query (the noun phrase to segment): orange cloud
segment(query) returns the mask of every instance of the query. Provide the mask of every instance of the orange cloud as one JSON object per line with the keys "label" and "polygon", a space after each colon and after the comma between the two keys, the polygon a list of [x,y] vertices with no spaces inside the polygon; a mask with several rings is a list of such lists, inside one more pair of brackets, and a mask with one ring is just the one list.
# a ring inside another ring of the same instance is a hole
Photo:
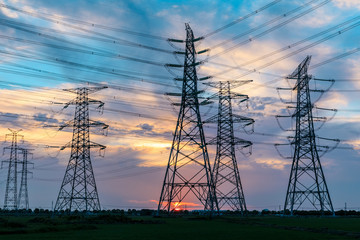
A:
{"label": "orange cloud", "polygon": [[264,166],[265,167],[271,168],[279,170],[283,170],[286,166],[291,164],[291,160],[287,160],[273,159],[256,159],[255,161],[256,163]]}

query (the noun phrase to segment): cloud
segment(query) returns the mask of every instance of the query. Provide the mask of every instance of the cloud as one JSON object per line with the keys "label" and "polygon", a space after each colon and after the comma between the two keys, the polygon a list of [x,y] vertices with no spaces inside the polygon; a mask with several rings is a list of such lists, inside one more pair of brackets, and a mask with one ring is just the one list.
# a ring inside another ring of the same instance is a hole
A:
{"label": "cloud", "polygon": [[43,113],[38,113],[33,116],[33,117],[35,121],[43,122],[54,123],[58,123],[60,122],[56,119],[52,119],[47,115],[49,114]]}
{"label": "cloud", "polygon": [[[2,13],[6,16],[10,18],[17,18],[20,16],[17,13],[17,12],[10,10],[6,8],[2,7],[1,10]],[[17,1],[10,1],[11,4],[16,4]],[[0,3],[6,5],[6,3],[2,0],[0,2]]]}
{"label": "cloud", "polygon": [[3,115],[5,118],[9,118],[9,121],[15,121],[20,118],[20,115],[19,114],[7,113],[0,113],[2,117]]}
{"label": "cloud", "polygon": [[149,124],[145,123],[144,124],[140,124],[136,126],[140,128],[143,130],[148,131],[152,131],[154,128],[155,127]]}
{"label": "cloud", "polygon": [[[349,59],[346,61],[348,66],[349,66],[350,80],[351,78],[356,79],[360,79],[360,73],[359,62],[360,58],[358,57],[359,58]],[[357,82],[359,81],[354,81],[357,88],[358,86],[359,88],[360,84]]]}
{"label": "cloud", "polygon": [[[180,92],[181,84],[175,85],[170,74],[162,67],[127,61],[91,56],[20,43],[2,41],[10,51],[30,52],[37,57],[45,56],[62,58],[81,63],[133,71],[139,74],[144,81],[134,81],[118,75],[112,75],[66,65],[49,64],[44,62],[6,57],[8,63],[16,63],[90,81],[109,83],[123,90],[109,89],[92,94],[91,98],[105,101],[105,114],[99,115],[91,106],[90,117],[94,120],[110,124],[108,137],[91,132],[91,140],[107,146],[105,158],[98,158],[96,149],[92,149],[92,161],[102,204],[126,207],[156,207],[157,201],[147,199],[158,199],[172,142],[178,108],[174,115],[169,102],[162,96],[164,92]],[[255,208],[265,205],[276,205],[283,203],[289,173],[287,167],[291,161],[280,160],[271,143],[288,141],[284,136],[293,134],[281,130],[277,125],[274,115],[287,113],[276,92],[276,87],[289,87],[281,77],[292,72],[307,54],[313,54],[314,63],[321,62],[356,46],[358,31],[353,31],[320,45],[261,70],[262,74],[252,73],[243,78],[255,81],[233,90],[237,93],[248,94],[250,98],[248,110],[243,102],[240,106],[234,101],[234,113],[255,118],[255,135],[247,135],[236,125],[235,135],[254,142],[252,155],[248,158],[238,153],[239,168],[247,202]],[[45,207],[56,198],[70,153],[69,148],[59,153],[57,149],[45,149],[45,145],[62,146],[72,139],[72,128],[58,133],[56,129],[42,128],[47,119],[54,125],[74,119],[74,105],[61,112],[62,105],[50,104],[56,102],[67,102],[76,96],[56,89],[79,87],[82,83],[73,84],[53,82],[53,74],[43,74],[45,80],[26,76],[2,73],[1,80],[13,83],[0,91],[2,97],[1,112],[5,115],[1,118],[0,137],[8,133],[7,128],[22,128],[26,139],[36,144],[35,157],[43,157],[35,163],[34,178],[51,180],[47,181],[33,179],[29,184],[32,207]],[[195,1],[190,5],[155,1],[91,1],[69,2],[38,0],[8,1],[13,5],[32,11],[37,11],[80,20],[164,37],[185,38],[184,23],[189,21],[196,37],[212,31],[264,5],[266,1],[256,1],[236,3],[220,1]],[[240,68],[216,77],[217,72],[222,72],[226,67],[206,62],[198,70],[199,76],[215,75],[211,81],[231,80],[245,72],[240,65],[276,50],[344,21],[351,15],[350,10],[358,8],[357,1],[338,1],[337,8],[326,7],[306,16],[300,20],[220,56],[213,61]],[[338,194],[335,201],[342,204],[348,198],[355,199],[359,198],[352,189],[342,187],[359,184],[356,173],[360,167],[357,163],[359,152],[347,150],[334,150],[324,161],[337,165],[325,164],[326,173]],[[197,43],[196,50],[212,47],[219,43],[271,19],[273,14],[279,14],[303,3],[282,1],[272,8]],[[64,39],[83,43],[82,50],[88,46],[144,59],[152,58],[161,63],[177,63],[172,55],[142,49],[87,40],[50,33]],[[334,136],[345,139],[357,139],[359,114],[340,112],[340,117],[326,124],[319,134],[328,137]],[[357,58],[351,58],[317,68],[314,74],[320,78],[331,77],[360,78]],[[88,26],[84,28],[142,44],[173,51],[167,42]],[[346,94],[330,92],[317,104],[322,107],[358,108],[355,98]],[[101,35],[88,33],[20,14],[11,16],[12,12],[2,13],[3,17],[16,17],[23,22],[74,33],[87,34],[92,37]],[[52,41],[7,28],[2,28],[3,34],[47,43]],[[244,68],[255,69],[285,54],[286,51],[247,65]],[[252,36],[248,35],[211,51],[211,55],[224,50]],[[218,107],[216,102],[212,108],[201,106],[201,114],[215,115]],[[204,128],[207,140],[216,136],[216,128]],[[346,89],[357,88],[357,84],[339,83],[333,87]],[[213,164],[216,147],[210,145],[208,151]],[[185,201],[189,206],[194,203],[202,209],[196,198],[191,197]],[[174,87],[161,86],[147,83],[145,78],[158,83],[165,83]],[[147,76],[156,74],[170,76],[165,80]],[[20,88],[15,83],[33,85],[34,89]],[[216,89],[205,88],[199,84],[199,89],[204,89],[211,95]],[[183,57],[178,55],[178,62],[183,63]],[[348,181],[346,185],[341,185],[345,177]],[[4,62],[2,67],[13,68]],[[182,76],[181,68],[175,75]],[[182,50],[185,44],[176,44]],[[208,56],[198,56],[200,61]],[[358,146],[358,142],[352,142],[352,146]],[[53,87],[46,90],[40,86]],[[49,194],[42,194],[45,188]],[[69,80],[58,78],[60,82]],[[27,73],[31,70],[20,70]]]}
{"label": "cloud", "polygon": [[141,204],[146,204],[150,202],[151,203],[156,203],[157,205],[157,201],[155,200],[147,200],[143,201],[135,200],[129,200],[128,202],[132,203]]}
{"label": "cloud", "polygon": [[360,140],[358,139],[354,140],[349,140],[345,142],[347,144],[351,146],[353,146],[354,149],[359,153],[360,153]]}
{"label": "cloud", "polygon": [[326,107],[331,106],[331,108],[340,109],[342,109],[348,107],[350,101],[347,96],[340,92],[328,92],[321,98],[319,102],[316,103],[316,105],[320,107],[322,106]]}
{"label": "cloud", "polygon": [[335,18],[335,16],[331,14],[329,14],[329,9],[327,8],[319,8],[315,13],[308,16],[297,21],[296,22],[301,24],[303,28],[304,27],[313,28],[317,28],[321,27],[326,26],[332,23]]}
{"label": "cloud", "polygon": [[268,168],[271,168],[279,170],[284,170],[284,169],[286,166],[291,164],[291,162],[287,160],[273,159],[256,159],[255,161],[256,163]]}
{"label": "cloud", "polygon": [[336,0],[334,1],[335,5],[336,6],[340,8],[352,8],[354,7],[360,9],[360,0]]}

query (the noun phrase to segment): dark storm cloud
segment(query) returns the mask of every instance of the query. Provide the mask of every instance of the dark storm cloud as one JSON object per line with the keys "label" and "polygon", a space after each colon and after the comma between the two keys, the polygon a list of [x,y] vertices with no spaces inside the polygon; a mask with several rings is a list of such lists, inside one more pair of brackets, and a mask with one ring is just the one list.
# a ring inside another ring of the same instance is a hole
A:
{"label": "dark storm cloud", "polygon": [[33,117],[35,121],[43,122],[54,123],[58,123],[60,122],[56,119],[55,119],[48,117],[48,114],[42,113],[38,113],[33,116]]}
{"label": "dark storm cloud", "polygon": [[18,120],[21,116],[21,114],[5,113],[0,113],[0,116],[2,116],[6,118],[11,121],[15,121]]}
{"label": "dark storm cloud", "polygon": [[149,124],[146,123],[142,124],[136,126],[146,131],[152,131],[154,128],[155,127]]}

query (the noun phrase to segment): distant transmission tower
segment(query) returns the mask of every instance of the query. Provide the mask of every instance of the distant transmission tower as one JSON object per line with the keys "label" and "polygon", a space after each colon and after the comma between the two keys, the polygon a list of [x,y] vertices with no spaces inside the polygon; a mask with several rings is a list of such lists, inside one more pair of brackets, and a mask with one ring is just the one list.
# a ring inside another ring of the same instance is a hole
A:
{"label": "distant transmission tower", "polygon": [[6,134],[6,138],[11,136],[12,140],[11,146],[5,147],[4,150],[10,150],[10,159],[6,161],[1,162],[3,163],[5,162],[9,163],[8,166],[8,173],[6,185],[4,205],[4,209],[9,210],[16,210],[18,209],[17,188],[17,164],[19,163],[18,156],[20,150],[22,149],[18,147],[18,142],[19,136],[22,140],[23,139],[23,135],[19,135],[18,133],[23,130],[14,131],[16,130],[9,129],[11,132],[11,134]]}
{"label": "distant transmission tower", "polygon": [[177,210],[183,204],[188,205],[184,200],[189,194],[194,196],[199,200],[206,210],[211,212],[218,209],[208,154],[199,108],[198,94],[202,93],[197,89],[197,83],[198,79],[195,67],[201,63],[195,61],[196,51],[193,43],[201,39],[194,39],[193,31],[188,24],[185,24],[187,36],[185,41],[186,45],[183,78],[178,80],[182,81],[182,94],[168,94],[175,96],[181,96],[180,109],[172,145],[161,192],[158,208],[158,212],[163,210],[169,213]]}
{"label": "distant transmission tower", "polygon": [[71,147],[71,154],[62,184],[59,193],[54,210],[67,210],[72,211],[76,210],[83,211],[83,210],[87,211],[100,210],[100,204],[94,175],[90,157],[90,148],[94,147],[98,147],[105,150],[105,146],[95,143],[90,141],[90,137],[89,130],[91,126],[100,126],[104,128],[109,127],[106,124],[95,121],[91,121],[89,118],[89,104],[99,104],[99,107],[103,107],[104,103],[100,101],[88,98],[88,94],[101,90],[106,87],[100,87],[68,89],[64,90],[70,92],[77,94],[77,98],[65,104],[65,107],[72,105],[76,105],[74,120],[67,124],[60,127],[73,126],[73,134],[72,141],[63,147],[61,148]]}
{"label": "distant transmission tower", "polygon": [[31,150],[29,149],[22,149],[23,159],[21,162],[22,166],[21,175],[21,180],[19,193],[18,198],[18,209],[29,209],[28,187],[27,183],[28,177],[28,173],[32,173],[29,171],[28,170],[28,165],[31,164],[33,164],[28,161],[28,155],[32,154],[28,152]]}
{"label": "distant transmission tower", "polygon": [[218,114],[205,121],[207,123],[217,123],[217,137],[207,144],[216,144],[216,154],[213,171],[213,177],[215,186],[218,205],[220,210],[227,206],[234,211],[239,211],[242,215],[247,210],[242,186],[235,153],[235,146],[238,145],[244,148],[253,145],[250,141],[243,140],[234,136],[234,123],[239,123],[244,127],[254,123],[253,119],[233,114],[232,109],[232,99],[240,99],[240,103],[248,100],[248,96],[232,92],[231,89],[242,85],[251,82],[251,80],[248,81],[216,82],[203,83],[207,85],[218,89],[218,93],[211,98],[219,98]]}
{"label": "distant transmission tower", "polygon": [[312,110],[313,106],[310,97],[310,92],[312,91],[309,87],[309,82],[312,77],[307,72],[310,61],[312,56],[307,56],[305,59],[288,78],[296,80],[296,85],[291,89],[297,91],[297,98],[295,112],[290,116],[296,119],[296,123],[295,136],[293,140],[294,150],[293,160],[286,197],[284,208],[284,214],[288,208],[292,216],[295,209],[298,210],[305,201],[309,201],[315,209],[321,212],[328,211],[334,213],[333,207],[319,157],[314,129]]}

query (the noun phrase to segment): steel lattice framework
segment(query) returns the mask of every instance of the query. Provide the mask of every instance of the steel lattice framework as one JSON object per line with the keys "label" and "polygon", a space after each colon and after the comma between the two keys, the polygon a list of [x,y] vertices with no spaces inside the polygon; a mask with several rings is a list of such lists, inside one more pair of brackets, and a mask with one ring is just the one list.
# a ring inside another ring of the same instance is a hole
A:
{"label": "steel lattice framework", "polygon": [[18,209],[29,209],[29,205],[28,188],[28,183],[27,185],[28,178],[28,174],[32,172],[28,171],[28,165],[31,164],[28,160],[28,156],[32,153],[29,153],[30,149],[22,149],[23,160],[21,162],[22,167],[21,176],[20,188],[18,198]]}
{"label": "steel lattice framework", "polygon": [[305,59],[289,77],[289,79],[296,79],[296,83],[292,90],[297,90],[297,100],[295,110],[291,117],[296,119],[296,123],[295,136],[292,142],[294,146],[294,154],[284,208],[284,214],[289,209],[292,216],[294,210],[298,210],[307,199],[314,208],[322,213],[327,210],[334,214],[333,206],[331,200],[317,149],[312,112],[313,105],[311,104],[309,82],[311,78],[307,71],[312,56],[307,56]]}
{"label": "steel lattice framework", "polygon": [[194,43],[200,39],[194,39],[193,32],[188,24],[186,24],[186,41],[184,68],[182,83],[182,94],[173,94],[181,97],[180,110],[174,135],[162,188],[158,208],[158,212],[164,210],[169,213],[176,211],[181,204],[187,205],[183,200],[191,193],[199,200],[206,210],[211,212],[218,209],[210,165],[200,113],[198,95],[200,92],[197,85],[198,79],[196,71],[196,67],[198,64],[195,59],[196,53]]}
{"label": "steel lattice framework", "polygon": [[72,141],[63,147],[61,148],[71,147],[71,154],[55,206],[56,211],[62,210],[75,211],[73,210],[86,211],[100,210],[101,209],[94,175],[90,155],[90,148],[95,147],[100,147],[100,149],[105,149],[105,146],[95,143],[90,141],[90,137],[89,130],[91,126],[101,126],[105,128],[109,127],[103,123],[92,121],[89,118],[89,104],[99,104],[99,107],[103,107],[104,103],[100,101],[88,98],[88,94],[101,90],[106,87],[102,87],[68,89],[64,90],[77,94],[77,98],[65,104],[65,107],[72,105],[76,105],[74,120],[67,124],[60,127],[73,126],[73,134]]}
{"label": "steel lattice framework", "polygon": [[18,209],[17,176],[17,169],[19,161],[18,158],[19,151],[22,149],[18,147],[18,142],[19,138],[23,138],[23,135],[19,135],[18,133],[23,130],[14,131],[16,130],[9,129],[11,132],[11,134],[6,134],[6,138],[11,136],[12,140],[11,146],[5,147],[4,150],[10,150],[10,159],[1,163],[3,163],[7,162],[8,164],[8,173],[6,185],[4,205],[4,209],[9,210],[16,210]]}
{"label": "steel lattice framework", "polygon": [[235,146],[238,145],[243,148],[252,146],[252,142],[235,137],[234,132],[234,123],[238,123],[245,127],[254,123],[253,119],[234,114],[232,110],[232,99],[237,99],[243,102],[248,100],[248,96],[232,92],[231,89],[250,82],[250,81],[215,82],[203,83],[212,87],[218,88],[218,93],[210,98],[218,98],[218,114],[205,121],[207,123],[217,123],[217,137],[210,141],[208,144],[216,144],[216,155],[213,168],[213,177],[215,186],[218,205],[220,210],[227,206],[232,210],[239,211],[243,214],[247,210],[242,186],[236,158]]}

